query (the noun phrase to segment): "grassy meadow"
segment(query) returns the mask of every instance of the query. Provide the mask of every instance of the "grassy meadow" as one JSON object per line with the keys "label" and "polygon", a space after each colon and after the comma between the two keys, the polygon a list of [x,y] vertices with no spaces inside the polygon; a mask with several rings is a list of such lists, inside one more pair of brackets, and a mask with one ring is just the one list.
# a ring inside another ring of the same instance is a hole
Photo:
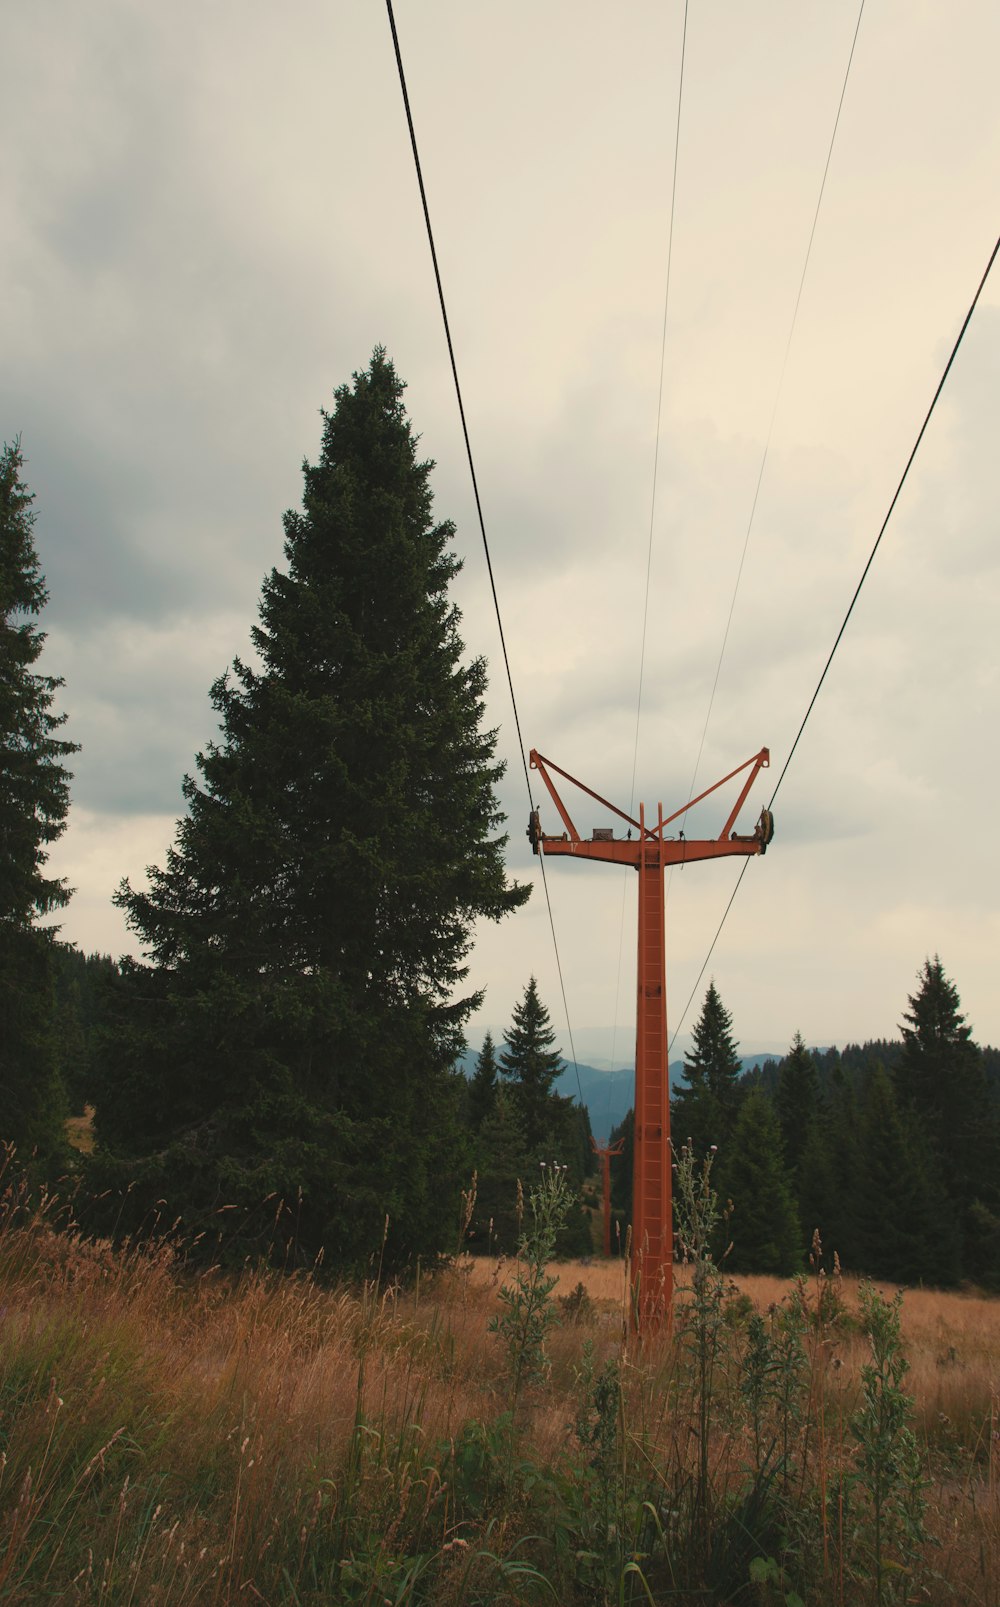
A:
{"label": "grassy meadow", "polygon": [[32,1202],[12,1186],[4,1200],[0,1235],[0,1603],[214,1604],[425,1603],[690,1603],[831,1604],[921,1602],[997,1607],[1000,1591],[1000,1303],[968,1295],[909,1290],[897,1308],[892,1291],[817,1273],[797,1284],[681,1268],[673,1323],[639,1342],[629,1325],[621,1261],[546,1265],[544,1234],[520,1263],[465,1259],[402,1286],[324,1287],[307,1277],[187,1271],[176,1249],[87,1243],[52,1199]]}

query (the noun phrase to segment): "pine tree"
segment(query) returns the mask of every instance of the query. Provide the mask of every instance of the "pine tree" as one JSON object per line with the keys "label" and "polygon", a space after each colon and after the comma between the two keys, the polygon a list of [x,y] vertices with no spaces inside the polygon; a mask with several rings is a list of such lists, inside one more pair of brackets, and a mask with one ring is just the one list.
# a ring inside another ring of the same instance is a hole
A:
{"label": "pine tree", "polygon": [[861,1165],[859,1146],[860,1119],[858,1098],[853,1080],[839,1065],[831,1077],[828,1102],[821,1121],[811,1123],[802,1157],[798,1198],[799,1213],[805,1237],[805,1247],[809,1249],[813,1230],[819,1229],[827,1261],[836,1251],[843,1266],[852,1270],[858,1268],[857,1214],[854,1208]]}
{"label": "pine tree", "polygon": [[465,1082],[451,1069],[462,1047],[461,1028],[480,996],[460,994],[476,918],[499,919],[523,903],[529,890],[506,882],[494,733],[482,730],[485,664],[465,663],[449,586],[460,565],[448,548],[454,526],[431,520],[430,463],[419,461],[393,365],[378,348],[368,368],[336,392],[334,412],[325,414],[320,461],[305,465],[303,510],[285,515],[285,568],[266,577],[253,641],[260,667],[238,660],[211,690],[222,733],[196,760],[199,778],[183,782],[188,806],[164,867],[150,869],[148,891],[123,884],[116,900],[144,945],[148,963],[126,965],[115,994],[96,1122],[104,1177],[132,1186],[122,1225],[131,1226],[162,1197],[192,1230],[218,1226],[218,1208],[236,1206],[224,1223],[232,1250],[268,1249],[278,1200],[286,1203],[274,1250],[311,1258],[322,1248],[328,1265],[359,1265],[378,1245],[389,1217],[383,1265],[438,1248],[450,1236],[458,1185],[457,1113]]}
{"label": "pine tree", "polygon": [[732,1016],[723,1004],[712,978],[707,990],[701,1014],[693,1030],[693,1047],[684,1059],[689,1072],[699,1069],[727,1119],[734,1118],[739,1102],[739,1083],[742,1067],[737,1044],[732,1033]]}
{"label": "pine tree", "polygon": [[819,1080],[815,1064],[800,1035],[796,1032],[789,1053],[781,1062],[775,1096],[775,1107],[779,1122],[786,1160],[793,1178],[797,1182],[802,1158],[811,1125],[819,1113]]}
{"label": "pine tree", "polygon": [[115,962],[108,956],[95,953],[87,955],[68,945],[56,942],[53,947],[60,1070],[70,1110],[73,1114],[82,1114],[86,1105],[94,1103],[94,1082],[104,1005],[110,981],[117,973]]}
{"label": "pine tree", "polygon": [[901,1105],[911,1113],[939,1162],[946,1194],[956,1205],[962,1240],[956,1274],[991,1279],[1000,1273],[989,1252],[984,1257],[980,1225],[983,1209],[994,1215],[1000,1207],[997,1176],[1000,1169],[1000,1135],[995,1104],[991,1098],[982,1057],[963,1014],[958,991],[937,956],[924,962],[902,1026],[903,1050],[895,1070],[895,1086]]}
{"label": "pine tree", "polygon": [[481,1252],[513,1253],[517,1247],[522,1227],[523,1203],[537,1178],[537,1164],[533,1168],[528,1156],[524,1130],[509,1090],[501,1086],[474,1143],[474,1156],[477,1174],[477,1193],[475,1211],[469,1236],[469,1249]]}
{"label": "pine tree", "polygon": [[950,1284],[956,1282],[959,1247],[959,1225],[954,1206],[947,1200],[938,1164],[929,1144],[909,1110],[900,1110],[887,1074],[880,1066],[870,1078],[863,1105],[859,1139],[861,1162],[851,1203],[856,1214],[857,1269],[866,1275],[906,1283]]}
{"label": "pine tree", "polygon": [[467,1104],[469,1123],[473,1130],[478,1131],[495,1104],[498,1085],[498,1068],[492,1035],[487,1029],[469,1086]]}
{"label": "pine tree", "polygon": [[744,1099],[727,1155],[720,1155],[717,1186],[721,1197],[732,1202],[733,1210],[728,1229],[733,1246],[726,1264],[731,1271],[786,1276],[800,1269],[802,1234],[793,1198],[790,1178],[783,1156],[780,1129],[771,1100],[760,1088],[753,1088]]}
{"label": "pine tree", "polygon": [[972,1030],[961,1011],[958,990],[945,973],[939,956],[926,960],[918,976],[919,988],[911,997],[901,1030],[904,1042],[903,1052],[896,1074],[896,1086],[903,1101],[923,1121],[941,1155],[948,1184],[958,1195],[968,1193],[980,1147],[979,1134],[991,1108],[981,1054],[972,1040]]}
{"label": "pine tree", "polygon": [[573,1196],[564,1225],[557,1237],[556,1250],[558,1259],[569,1259],[592,1254],[594,1246],[590,1215],[583,1205],[581,1191],[583,1180],[596,1170],[596,1161],[588,1108],[574,1098],[553,1093],[550,1100],[547,1133],[543,1143],[549,1155],[567,1168],[567,1181]]}
{"label": "pine tree", "polygon": [[532,975],[519,1004],[514,1009],[512,1023],[505,1036],[505,1047],[500,1056],[501,1073],[509,1085],[523,1124],[529,1151],[549,1160],[563,1161],[562,1155],[541,1156],[540,1151],[546,1147],[552,1134],[554,1085],[562,1066],[560,1054],[552,1049],[556,1036],[550,1025],[549,1012],[539,998],[536,980]]}
{"label": "pine tree", "polygon": [[703,1154],[712,1143],[724,1148],[733,1130],[741,1101],[740,1078],[743,1065],[732,1032],[732,1017],[721,1001],[713,979],[709,985],[700,1016],[692,1032],[693,1046],[685,1058],[686,1086],[677,1090],[672,1103],[672,1127],[682,1142],[689,1142],[697,1155]]}
{"label": "pine tree", "polygon": [[32,496],[22,480],[23,459],[18,442],[0,452],[0,1113],[0,1137],[14,1142],[25,1160],[35,1151],[41,1164],[56,1165],[64,1156],[62,1120],[66,1111],[57,1066],[52,948],[57,927],[39,928],[36,920],[67,904],[71,893],[62,879],[46,876],[47,848],[64,832],[68,810],[70,775],[62,761],[78,747],[56,735],[66,717],[52,712],[54,695],[64,682],[34,670],[46,638],[35,622],[48,598],[34,542]]}
{"label": "pine tree", "polygon": [[830,1143],[829,1125],[814,1116],[809,1125],[802,1148],[797,1178],[793,1181],[793,1195],[802,1232],[801,1248],[807,1253],[811,1248],[814,1233],[818,1230],[828,1258],[835,1252],[841,1255],[841,1239],[838,1230],[838,1213],[835,1205],[838,1189]]}

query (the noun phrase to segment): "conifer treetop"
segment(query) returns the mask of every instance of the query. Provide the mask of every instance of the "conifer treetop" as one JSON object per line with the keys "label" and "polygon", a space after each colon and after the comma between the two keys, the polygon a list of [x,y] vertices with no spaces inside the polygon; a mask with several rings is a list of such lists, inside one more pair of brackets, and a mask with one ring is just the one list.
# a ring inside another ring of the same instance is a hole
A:
{"label": "conifer treetop", "polygon": [[268,1240],[267,1254],[315,1255],[322,1247],[326,1267],[360,1266],[384,1236],[384,1266],[441,1249],[450,1213],[441,1209],[466,1090],[453,1067],[464,1046],[462,1025],[481,998],[464,987],[475,922],[516,910],[531,890],[507,877],[495,733],[484,726],[485,663],[466,657],[448,587],[457,569],[450,522],[433,519],[429,463],[420,461],[394,367],[379,347],[367,367],[335,392],[316,461],[305,463],[302,505],[284,519],[284,559],[263,581],[252,662],[237,658],[211,689],[220,729],[183,785],[187,806],[163,865],[150,869],[144,889],[123,884],[116,900],[143,943],[147,964],[125,967],[116,1028],[107,1045],[96,1132],[109,1183],[135,1185],[128,1201],[133,1216],[166,1197],[191,1226],[211,1226],[220,1196],[244,1209],[246,1226],[233,1254],[258,1253],[272,1216],[263,1199],[295,1200],[282,1249]]}
{"label": "conifer treetop", "polygon": [[514,1009],[511,1024],[504,1036],[504,1047],[499,1057],[501,1074],[511,1088],[527,1132],[529,1146],[534,1147],[547,1129],[554,1084],[562,1067],[562,1057],[553,1047],[555,1034],[551,1027],[549,1013],[539,996],[536,979],[532,975],[522,997]]}
{"label": "conifer treetop", "polygon": [[693,1085],[706,1079],[713,1092],[739,1076],[742,1066],[737,1045],[732,1032],[732,1016],[723,1004],[713,978],[709,984],[701,1012],[692,1032],[692,1046],[685,1056],[685,1064],[688,1081]]}
{"label": "conifer treetop", "polygon": [[33,670],[47,639],[35,622],[48,598],[34,541],[33,497],[23,482],[23,458],[18,440],[0,452],[0,841],[4,847],[0,867],[0,919],[24,926],[68,902],[71,894],[63,879],[46,877],[47,847],[65,831],[71,774],[61,762],[79,746],[56,735],[67,716],[51,712],[55,694],[64,681]]}
{"label": "conifer treetop", "polygon": [[910,1009],[905,1012],[901,1031],[905,1043],[927,1051],[945,1046],[958,1046],[970,1041],[973,1032],[960,1008],[961,1002],[957,987],[947,976],[939,956],[935,954],[933,959],[927,958],[918,974],[919,988],[908,999]]}
{"label": "conifer treetop", "polygon": [[[319,966],[374,982],[401,998],[421,995],[441,1003],[465,977],[472,923],[478,915],[497,920],[525,901],[531,889],[506,880],[496,785],[506,767],[495,759],[496,732],[481,729],[487,675],[482,658],[464,664],[458,612],[446,590],[460,563],[448,549],[454,526],[431,520],[430,462],[420,462],[402,401],[403,385],[382,348],[376,348],[370,366],[336,391],[334,411],[325,414],[320,460],[304,465],[303,507],[284,516],[286,569],[273,569],[263,583],[259,622],[251,634],[262,668],[237,660],[211,689],[223,736],[196,757],[201,779],[184,778],[188,810],[164,870],[152,870],[149,896],[124,885],[118,898],[157,963],[184,964],[211,943],[235,956],[257,926],[256,956],[281,969]],[[478,994],[461,1002],[456,1021],[479,1004]],[[227,927],[222,937],[209,907]],[[252,843],[257,863],[245,863]]]}

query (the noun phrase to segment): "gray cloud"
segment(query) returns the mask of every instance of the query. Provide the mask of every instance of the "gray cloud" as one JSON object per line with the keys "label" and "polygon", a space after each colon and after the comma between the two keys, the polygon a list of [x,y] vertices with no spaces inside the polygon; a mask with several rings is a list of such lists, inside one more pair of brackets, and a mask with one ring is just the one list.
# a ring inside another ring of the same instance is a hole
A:
{"label": "gray cloud", "polygon": [[[527,806],[384,16],[307,0],[288,14],[182,0],[165,11],[45,0],[8,20],[1,131],[10,159],[1,218],[0,434],[23,433],[50,591],[48,669],[61,675],[78,756],[74,823],[57,853],[79,891],[64,924],[84,945],[124,946],[106,894],[167,847],[183,773],[214,730],[207,687],[245,645],[264,572],[280,559],[282,510],[299,502],[300,463],[319,443],[319,408],[383,340],[409,383],[410,412],[435,469],[437,512],[457,520],[465,641],[491,661],[490,719],[500,727],[513,866],[535,872],[522,832]],[[677,60],[677,17],[649,0],[614,18],[600,5],[513,6],[497,19],[447,0],[398,17],[526,740],[624,804],[631,781],[658,390]],[[750,871],[713,966],[745,1043],[891,1031],[925,950],[940,948],[983,1035],[1000,1038],[992,976],[996,852],[977,830],[995,795],[997,552],[996,403],[1000,307],[990,286],[779,800],[775,850]],[[697,784],[705,785],[769,742],[777,778],[989,248],[1000,151],[993,79],[1000,14],[984,0],[916,11],[896,1],[864,20]],[[690,19],[636,783],[639,797],[677,807],[691,783],[856,8],[769,1],[762,13],[731,5]],[[630,1006],[631,942],[619,879],[552,867],[570,1008],[595,1029]],[[491,983],[486,1019],[501,1023],[531,968],[554,1009],[560,994],[539,899],[516,924],[483,932],[473,979]],[[686,998],[730,892],[732,866],[675,876],[671,894],[671,998]]]}

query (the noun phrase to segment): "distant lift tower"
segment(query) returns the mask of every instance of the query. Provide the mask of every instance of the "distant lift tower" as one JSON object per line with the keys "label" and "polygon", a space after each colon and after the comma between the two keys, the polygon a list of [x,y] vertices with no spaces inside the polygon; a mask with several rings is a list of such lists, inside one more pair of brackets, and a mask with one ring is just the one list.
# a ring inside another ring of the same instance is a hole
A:
{"label": "distant lift tower", "polygon": [[[773,837],[773,816],[765,808],[752,834],[740,835],[732,829],[759,771],[769,765],[769,750],[764,749],[665,819],[658,803],[656,826],[647,825],[642,803],[637,821],[533,749],[529,761],[540,774],[566,829],[560,836],[542,832],[538,809],[530,813],[528,834],[534,852],[633,866],[639,873],[636,1053],[634,1114],[635,1130],[631,1267],[634,1307],[640,1322],[654,1321],[669,1309],[672,1296],[673,1252],[665,965],[664,867],[730,856],[763,854]],[[679,828],[676,837],[665,835],[665,827],[747,769],[748,776],[717,840],[688,840]],[[591,838],[582,840],[554,784],[550,771],[564,778],[621,819],[629,827],[626,837],[615,837],[613,828],[595,829]]]}
{"label": "distant lift tower", "polygon": [[600,1145],[592,1136],[591,1143],[595,1154],[601,1163],[602,1185],[603,1236],[604,1257],[611,1258],[611,1207],[610,1164],[611,1158],[619,1156],[624,1151],[624,1138],[620,1139],[613,1145]]}

